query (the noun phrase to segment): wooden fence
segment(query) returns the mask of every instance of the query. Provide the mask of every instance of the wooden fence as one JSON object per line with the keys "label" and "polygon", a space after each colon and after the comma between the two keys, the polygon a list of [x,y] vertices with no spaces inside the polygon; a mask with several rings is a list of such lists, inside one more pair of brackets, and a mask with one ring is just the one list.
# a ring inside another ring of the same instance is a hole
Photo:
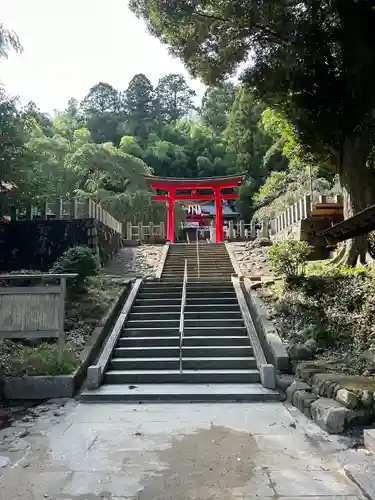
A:
{"label": "wooden fence", "polygon": [[36,206],[30,203],[26,205],[22,208],[10,207],[5,211],[0,209],[0,215],[11,221],[20,220],[48,220],[52,219],[59,220],[82,219],[93,218],[105,225],[116,232],[122,234],[122,223],[118,221],[98,204],[90,199],[74,198],[69,200],[60,199],[54,202],[45,201]]}
{"label": "wooden fence", "polygon": [[[15,339],[25,338],[30,339],[58,338],[58,360],[62,359],[65,340],[64,328],[65,308],[66,280],[77,276],[77,274],[2,274],[0,278],[0,282],[16,281],[14,286],[0,286],[0,338]],[[20,280],[35,281],[33,285],[24,286],[16,285]],[[53,282],[58,284],[47,283],[48,280]]]}
{"label": "wooden fence", "polygon": [[134,225],[130,222],[126,222],[126,240],[132,240],[145,241],[155,239],[165,239],[165,224],[166,223],[162,222],[158,225],[151,223],[151,222],[147,225],[143,225],[143,223],[139,221],[138,225]]}

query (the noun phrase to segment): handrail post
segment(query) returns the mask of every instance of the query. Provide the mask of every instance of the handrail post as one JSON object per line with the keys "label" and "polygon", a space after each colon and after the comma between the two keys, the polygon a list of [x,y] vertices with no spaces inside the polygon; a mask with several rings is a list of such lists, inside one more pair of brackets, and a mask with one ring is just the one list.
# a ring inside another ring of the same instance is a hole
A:
{"label": "handrail post", "polygon": [[183,372],[182,367],[182,348],[183,344],[184,328],[184,312],[186,301],[186,297],[187,275],[187,259],[185,259],[184,275],[183,280],[183,285],[181,302],[180,321],[179,329],[180,343],[180,347],[179,351],[180,357],[180,373],[182,373]]}
{"label": "handrail post", "polygon": [[196,245],[197,259],[197,263],[198,279],[200,279],[200,266],[199,249],[199,242],[198,235],[199,237],[198,230],[197,228],[196,237]]}

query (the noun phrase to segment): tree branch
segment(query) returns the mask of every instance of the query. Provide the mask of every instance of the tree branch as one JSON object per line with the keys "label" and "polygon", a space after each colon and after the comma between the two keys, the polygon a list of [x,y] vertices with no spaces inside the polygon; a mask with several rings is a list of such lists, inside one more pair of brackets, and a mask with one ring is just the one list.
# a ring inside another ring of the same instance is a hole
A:
{"label": "tree branch", "polygon": [[[295,42],[283,36],[269,28],[258,23],[253,23],[249,28],[250,31],[254,29],[254,28],[264,32],[268,35],[281,41],[287,44],[295,44]],[[214,20],[225,23],[229,23],[230,19],[219,16],[212,14],[207,14],[199,11],[187,9],[180,5],[180,10],[190,15],[200,17],[211,20]]]}

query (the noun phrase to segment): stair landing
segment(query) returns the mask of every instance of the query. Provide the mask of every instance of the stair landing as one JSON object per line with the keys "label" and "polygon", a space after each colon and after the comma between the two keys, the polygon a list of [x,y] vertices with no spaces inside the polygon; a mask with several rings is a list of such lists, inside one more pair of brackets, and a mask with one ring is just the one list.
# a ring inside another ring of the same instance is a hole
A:
{"label": "stair landing", "polygon": [[103,385],[98,390],[85,391],[81,396],[81,400],[85,402],[118,402],[122,401],[165,402],[169,401],[178,402],[251,402],[280,401],[280,394],[276,391],[270,390],[265,388],[260,384],[221,384],[165,384],[118,385],[114,384]]}

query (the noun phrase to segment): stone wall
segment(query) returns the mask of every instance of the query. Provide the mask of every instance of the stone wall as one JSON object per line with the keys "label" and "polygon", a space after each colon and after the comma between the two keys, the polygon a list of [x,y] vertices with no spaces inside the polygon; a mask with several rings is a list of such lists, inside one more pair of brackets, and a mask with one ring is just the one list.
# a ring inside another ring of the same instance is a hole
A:
{"label": "stone wall", "polygon": [[76,219],[72,220],[29,220],[0,223],[0,272],[24,269],[31,269],[40,270],[45,272],[49,270],[56,259],[68,248],[77,245],[89,246],[95,254],[99,255],[102,264],[114,255],[121,245],[121,235],[94,219]]}
{"label": "stone wall", "polygon": [[310,258],[322,259],[328,257],[329,249],[328,251],[326,241],[322,238],[315,235],[316,232],[323,230],[331,226],[331,220],[328,218],[318,217],[310,217],[297,221],[276,234],[271,235],[270,237],[272,241],[281,241],[285,239],[292,238],[301,241],[305,241],[314,248],[313,254]]}

